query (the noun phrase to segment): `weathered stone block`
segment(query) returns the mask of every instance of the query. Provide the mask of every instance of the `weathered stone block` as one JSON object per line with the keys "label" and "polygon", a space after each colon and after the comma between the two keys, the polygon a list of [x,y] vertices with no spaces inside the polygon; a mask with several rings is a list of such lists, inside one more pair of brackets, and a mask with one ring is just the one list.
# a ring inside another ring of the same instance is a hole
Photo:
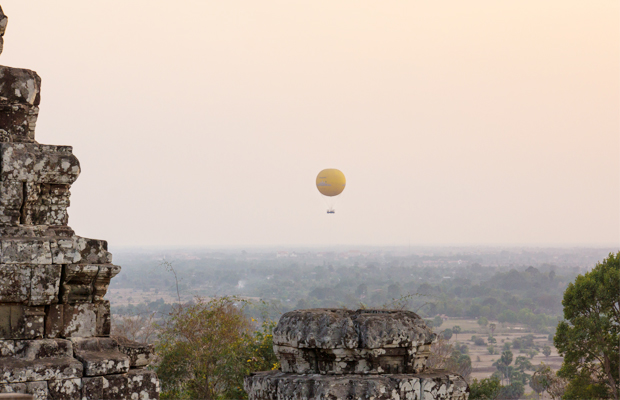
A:
{"label": "weathered stone block", "polygon": [[0,153],[1,163],[0,180],[70,185],[76,180],[80,172],[79,160],[73,155],[71,146],[60,146],[44,145],[33,143],[12,143],[0,143]]}
{"label": "weathered stone block", "polygon": [[274,331],[274,349],[284,372],[299,373],[341,374],[358,373],[418,373],[423,371],[426,361],[430,354],[430,345],[437,337],[425,324],[423,320],[413,312],[396,310],[360,310],[356,311],[340,309],[312,309],[292,311],[283,315]]}
{"label": "weathered stone block", "polygon": [[[17,383],[7,384],[0,384],[0,393],[15,393],[16,395],[15,400],[19,399],[22,400],[30,399],[39,400],[48,400],[48,393],[47,382],[43,381],[38,382]],[[23,397],[18,395],[16,394],[23,394]]]}
{"label": "weathered stone block", "polygon": [[12,103],[17,103],[33,105],[39,105],[40,101],[40,94],[41,80],[37,73],[31,70],[4,66],[0,66],[0,96]]}
{"label": "weathered stone block", "polygon": [[82,364],[77,360],[73,358],[48,358],[32,360],[25,360],[17,358],[7,358],[2,360],[0,367],[0,383],[10,383],[62,379],[81,377],[82,371]]}
{"label": "weathered stone block", "polygon": [[73,358],[72,344],[66,340],[29,340],[27,341],[14,341],[13,346],[5,345],[8,355],[0,359],[0,383],[27,382],[54,379],[61,379],[78,378],[82,376],[82,364],[77,360]]}
{"label": "weathered stone block", "polygon": [[19,211],[22,205],[23,201],[24,188],[22,182],[14,181],[0,181],[0,206],[4,209],[16,210]]}
{"label": "weathered stone block", "polygon": [[74,305],[62,304],[54,305],[50,306],[50,311],[47,319],[52,326],[49,333],[57,331],[57,336],[47,334],[47,326],[46,329],[46,337],[89,337],[96,335],[96,318],[97,320],[96,306],[91,303],[79,303]]}
{"label": "weathered stone block", "polygon": [[20,210],[19,210],[5,208],[0,210],[0,225],[9,226],[15,226],[19,225],[21,218],[21,214]]}
{"label": "weathered stone block", "polygon": [[159,399],[159,382],[155,373],[147,370],[134,369],[125,374],[112,375],[103,377],[82,378],[83,385],[82,396],[82,400],[95,400],[104,399],[115,400],[134,399],[154,400]]}
{"label": "weathered stone block", "polygon": [[111,337],[118,343],[119,352],[120,351],[129,357],[131,368],[141,368],[147,366],[152,360],[154,356],[154,345],[150,344],[136,342],[122,336],[115,336]]}
{"label": "weathered stone block", "polygon": [[70,227],[64,226],[42,226],[30,225],[4,226],[0,225],[0,237],[5,238],[9,238],[13,237],[18,238],[43,238],[52,239],[65,238],[73,236],[74,232]]}
{"label": "weathered stone block", "polygon": [[40,339],[36,340],[14,340],[13,352],[10,356],[29,360],[33,360],[41,358],[66,357],[73,357],[73,348],[72,344],[69,340],[57,339]]}
{"label": "weathered stone block", "polygon": [[60,289],[60,303],[91,302],[93,299],[93,292],[94,290],[93,283],[99,271],[99,266],[95,265],[73,264],[63,265],[63,270]]}
{"label": "weathered stone block", "polygon": [[345,399],[345,398],[386,400],[391,399],[431,400],[467,400],[469,393],[469,388],[462,377],[442,371],[413,375],[392,374],[380,375],[301,375],[284,373],[279,371],[257,372],[245,378],[244,387],[248,393],[250,400],[276,400],[319,399]]}
{"label": "weathered stone block", "polygon": [[66,225],[68,221],[67,207],[69,206],[70,186],[35,182],[27,182],[23,184],[25,188],[24,201],[21,210],[21,224],[32,225]]}
{"label": "weathered stone block", "polygon": [[62,267],[59,265],[32,265],[31,282],[29,305],[46,305],[56,303],[58,302],[59,288]]}
{"label": "weathered stone block", "polygon": [[128,356],[119,351],[117,342],[111,338],[98,338],[71,338],[73,344],[75,357],[83,363],[85,376],[94,376],[124,373],[128,371],[130,367],[130,361]]}
{"label": "weathered stone block", "polygon": [[0,303],[28,303],[30,296],[30,281],[32,269],[30,265],[12,264],[0,264]]}
{"label": "weathered stone block", "polygon": [[0,181],[0,224],[5,225],[19,225],[21,218],[21,209],[23,201],[23,194],[24,192],[23,183],[15,181]]}
{"label": "weathered stone block", "polygon": [[100,265],[94,283],[94,289],[93,293],[95,301],[102,301],[107,292],[111,279],[115,276],[121,271],[121,267],[116,265],[108,264]]}
{"label": "weathered stone block", "polygon": [[52,264],[52,255],[49,240],[44,239],[42,238],[8,239],[2,238],[1,243],[2,254],[0,261],[3,264]]}
{"label": "weathered stone block", "polygon": [[61,266],[55,265],[5,264],[0,264],[0,303],[23,303],[33,306],[51,304],[57,302],[58,298],[58,290]]}
{"label": "weathered stone block", "polygon": [[15,341],[13,340],[0,340],[0,358],[2,357],[6,357],[13,356],[15,352]]}
{"label": "weathered stone block", "polygon": [[[36,123],[38,115],[38,106],[40,99],[40,78],[34,71],[23,69],[0,66],[0,140],[4,142],[33,142]],[[0,51],[4,41],[0,35]],[[2,25],[2,20],[0,20],[0,28]]]}
{"label": "weathered stone block", "polygon": [[62,337],[66,338],[77,337],[82,337],[105,336],[109,335],[110,325],[110,310],[108,301],[103,302],[67,304],[57,304],[49,306],[47,310],[47,316],[45,326],[45,336],[49,338]]}
{"label": "weathered stone block", "polygon": [[63,239],[58,239],[52,242],[51,246],[53,255],[53,260],[54,264],[104,264],[111,263],[112,259],[111,255],[107,250],[107,242],[102,240],[90,239],[74,236],[74,237]]}
{"label": "weathered stone block", "polygon": [[111,329],[111,323],[110,302],[107,300],[95,302],[97,318],[96,323],[96,336],[109,336]]}
{"label": "weathered stone block", "polygon": [[82,393],[82,380],[78,378],[74,379],[58,380],[48,381],[48,400],[80,400]]}
{"label": "weathered stone block", "polygon": [[44,320],[45,314],[44,307],[31,307],[20,304],[0,304],[0,339],[34,339],[43,337],[44,329]]}
{"label": "weathered stone block", "polygon": [[0,97],[0,128],[0,142],[34,142],[36,125],[39,113],[39,107],[37,106],[26,104],[11,103],[5,98]]}
{"label": "weathered stone block", "polygon": [[103,301],[111,279],[119,273],[122,268],[111,264],[96,265],[86,264],[70,264],[63,267],[63,275],[61,281],[60,302],[65,303],[86,302],[93,301]]}

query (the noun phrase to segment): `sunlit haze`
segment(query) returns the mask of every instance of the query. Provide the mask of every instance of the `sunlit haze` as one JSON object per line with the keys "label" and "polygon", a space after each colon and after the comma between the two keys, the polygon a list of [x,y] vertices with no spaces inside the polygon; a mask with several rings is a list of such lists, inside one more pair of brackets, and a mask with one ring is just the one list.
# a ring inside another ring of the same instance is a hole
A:
{"label": "sunlit haze", "polygon": [[[9,19],[1,64],[36,70],[42,78],[42,99],[36,139],[42,143],[72,145],[83,169],[72,190],[69,225],[81,236],[106,239],[114,246],[473,245],[617,245],[620,241],[620,2],[608,0],[385,2],[360,0],[264,1],[60,1],[3,0],[2,7]],[[323,168],[338,168],[346,175],[347,185],[330,216],[314,182]]]}

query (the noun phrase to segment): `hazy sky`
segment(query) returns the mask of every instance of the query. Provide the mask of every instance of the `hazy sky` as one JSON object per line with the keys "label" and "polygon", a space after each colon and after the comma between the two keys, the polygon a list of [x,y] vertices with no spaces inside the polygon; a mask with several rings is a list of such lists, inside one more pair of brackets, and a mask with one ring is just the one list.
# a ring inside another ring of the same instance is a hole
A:
{"label": "hazy sky", "polygon": [[[126,245],[407,245],[442,244],[617,245],[620,241],[620,3],[616,0],[413,1],[319,0],[304,1],[208,0],[165,1],[161,0],[54,1],[6,0],[0,2],[9,20],[1,64],[37,70],[43,80],[42,101],[36,139],[41,143],[73,145],[83,170],[72,190],[69,224],[82,236],[107,239],[112,247]],[[313,181],[322,168],[340,168],[347,176],[347,187],[336,206],[336,215],[329,215]]]}

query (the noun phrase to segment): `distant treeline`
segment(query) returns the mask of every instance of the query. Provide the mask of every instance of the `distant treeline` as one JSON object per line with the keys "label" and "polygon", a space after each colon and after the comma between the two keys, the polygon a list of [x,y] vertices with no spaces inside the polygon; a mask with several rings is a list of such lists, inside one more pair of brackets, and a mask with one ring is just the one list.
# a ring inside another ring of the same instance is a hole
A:
{"label": "distant treeline", "polygon": [[[320,265],[288,259],[283,260],[224,258],[208,259],[172,260],[179,279],[179,290],[182,295],[215,296],[236,295],[266,300],[281,312],[301,308],[330,307],[407,307],[427,318],[442,314],[451,317],[486,318],[509,323],[523,323],[542,333],[556,325],[562,311],[561,301],[564,290],[577,274],[584,271],[583,267],[560,267],[549,264],[542,264],[536,266],[488,267],[475,263],[464,265],[449,261],[439,265],[408,265],[408,259],[392,257],[371,261],[362,258],[325,261]],[[114,307],[113,313],[130,314],[158,311],[165,314],[170,307],[160,297],[163,293],[176,296],[176,283],[173,275],[154,260],[141,260],[125,268],[112,283],[112,288],[127,288],[153,290],[155,301],[134,306]]]}

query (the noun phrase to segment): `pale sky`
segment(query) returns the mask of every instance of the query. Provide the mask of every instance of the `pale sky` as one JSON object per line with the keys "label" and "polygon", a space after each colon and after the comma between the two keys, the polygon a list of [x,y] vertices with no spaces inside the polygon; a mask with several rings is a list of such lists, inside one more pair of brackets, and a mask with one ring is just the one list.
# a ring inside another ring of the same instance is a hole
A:
{"label": "pale sky", "polygon": [[[620,3],[616,0],[413,1],[321,0],[296,1],[246,0],[159,0],[55,1],[5,0],[0,2],[9,19],[1,64],[36,70],[44,81],[37,139],[40,143],[72,145],[82,167],[82,174],[73,186],[69,222],[79,235],[109,240],[111,247],[139,245],[248,246],[273,245],[563,245],[619,245],[620,233]],[[316,174],[323,168],[339,168],[347,176],[347,187],[336,205],[336,214],[330,216],[315,186]]]}

